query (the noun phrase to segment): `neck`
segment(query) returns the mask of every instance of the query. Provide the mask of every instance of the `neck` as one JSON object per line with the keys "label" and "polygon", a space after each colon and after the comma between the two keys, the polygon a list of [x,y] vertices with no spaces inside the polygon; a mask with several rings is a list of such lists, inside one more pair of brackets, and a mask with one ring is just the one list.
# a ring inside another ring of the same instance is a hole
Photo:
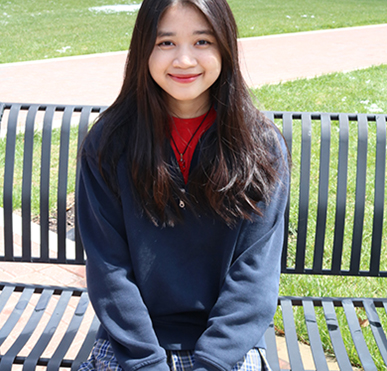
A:
{"label": "neck", "polygon": [[207,98],[205,101],[198,104],[198,102],[178,102],[170,100],[168,102],[169,111],[172,116],[180,118],[194,118],[202,115],[208,112],[211,106],[211,102]]}
{"label": "neck", "polygon": [[210,108],[210,104],[198,108],[197,106],[191,108],[189,107],[183,107],[188,109],[175,109],[171,107],[171,112],[172,116],[185,119],[193,118],[198,117],[208,112],[209,108]]}

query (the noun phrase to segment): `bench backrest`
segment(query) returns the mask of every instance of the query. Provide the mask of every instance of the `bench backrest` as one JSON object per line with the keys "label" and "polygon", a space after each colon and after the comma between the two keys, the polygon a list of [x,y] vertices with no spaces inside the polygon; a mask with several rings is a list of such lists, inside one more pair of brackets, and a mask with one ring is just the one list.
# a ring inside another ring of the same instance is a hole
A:
{"label": "bench backrest", "polygon": [[[282,273],[341,275],[387,276],[387,233],[384,221],[385,214],[386,124],[387,115],[318,113],[266,112],[267,117],[281,128],[292,155],[292,181],[286,219],[286,235],[282,263]],[[84,254],[75,225],[75,242],[68,238],[66,229],[66,213],[69,208],[68,194],[74,192],[77,150],[81,144],[90,124],[105,107],[0,103],[1,132],[0,169],[3,173],[4,182],[2,190],[3,208],[1,226],[4,232],[0,238],[0,261],[44,262],[66,264],[84,264]],[[39,228],[33,223],[35,214],[39,216]]]}
{"label": "bench backrest", "polygon": [[293,165],[289,205],[287,212],[286,235],[282,259],[282,273],[367,276],[387,276],[387,232],[384,220],[385,215],[386,129],[386,115],[315,113],[266,112],[267,116],[281,126],[292,156]]}
{"label": "bench backrest", "polygon": [[[3,206],[2,219],[3,236],[0,240],[0,261],[14,261],[69,264],[85,264],[85,259],[83,249],[76,231],[75,242],[67,238],[66,213],[68,207],[67,194],[74,191],[75,185],[77,152],[87,132],[92,118],[102,111],[104,107],[25,104],[0,104],[2,155],[2,168],[4,180],[2,192]],[[38,226],[34,222],[34,215],[38,215]],[[51,220],[55,220],[56,228],[51,228]]]}

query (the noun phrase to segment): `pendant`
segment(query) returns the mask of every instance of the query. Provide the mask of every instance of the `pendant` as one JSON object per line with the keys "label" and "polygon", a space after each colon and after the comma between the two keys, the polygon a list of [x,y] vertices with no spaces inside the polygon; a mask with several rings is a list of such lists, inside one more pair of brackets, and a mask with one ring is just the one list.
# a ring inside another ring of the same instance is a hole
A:
{"label": "pendant", "polygon": [[180,166],[184,171],[186,168],[186,166],[185,161],[183,157],[183,155],[184,154],[180,153],[180,158],[179,163],[180,161]]}

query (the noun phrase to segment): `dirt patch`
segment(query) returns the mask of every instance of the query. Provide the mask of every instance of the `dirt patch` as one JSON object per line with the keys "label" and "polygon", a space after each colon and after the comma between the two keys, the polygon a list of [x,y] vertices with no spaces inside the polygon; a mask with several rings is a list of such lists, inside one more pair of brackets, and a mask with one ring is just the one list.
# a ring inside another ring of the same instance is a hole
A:
{"label": "dirt patch", "polygon": [[[66,205],[67,205],[66,210],[66,232],[68,232],[74,228],[75,224],[75,196],[73,192],[72,194],[68,195]],[[56,211],[50,215],[49,218],[49,230],[55,232],[56,234],[57,230],[57,215]],[[37,217],[32,218],[32,222],[37,223],[35,224],[40,224],[40,216],[35,216]]]}

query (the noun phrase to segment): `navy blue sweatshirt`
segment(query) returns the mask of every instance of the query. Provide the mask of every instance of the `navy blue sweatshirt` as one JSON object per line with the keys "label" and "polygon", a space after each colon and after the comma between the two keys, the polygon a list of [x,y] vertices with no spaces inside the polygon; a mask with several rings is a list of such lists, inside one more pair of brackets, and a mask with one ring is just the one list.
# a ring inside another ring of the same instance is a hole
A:
{"label": "navy blue sweatshirt", "polygon": [[[87,282],[90,298],[101,325],[97,338],[110,340],[116,357],[123,369],[131,371],[140,370],[169,371],[166,361],[166,350],[194,350],[195,362],[194,371],[214,370],[229,371],[253,347],[265,347],[263,336],[276,310],[280,272],[280,258],[283,244],[284,214],[287,199],[288,179],[287,171],[282,170],[269,205],[260,204],[263,216],[253,216],[254,221],[240,220],[236,227],[230,228],[222,221],[203,215],[196,216],[189,210],[184,210],[184,223],[171,227],[156,227],[145,215],[141,215],[134,197],[125,156],[119,162],[117,171],[120,199],[112,193],[100,174],[97,157],[98,139],[103,123],[99,122],[93,129],[94,134],[86,139],[81,160],[81,170],[78,185],[78,217],[81,236],[87,256]],[[285,145],[281,137],[278,157],[286,156]],[[200,153],[201,140],[196,149],[194,157]]]}

